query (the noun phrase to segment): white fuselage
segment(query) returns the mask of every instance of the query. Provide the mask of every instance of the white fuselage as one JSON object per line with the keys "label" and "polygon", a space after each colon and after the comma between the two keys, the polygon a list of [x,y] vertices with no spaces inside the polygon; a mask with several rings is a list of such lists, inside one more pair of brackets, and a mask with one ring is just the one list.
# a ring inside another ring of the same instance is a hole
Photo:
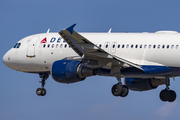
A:
{"label": "white fuselage", "polygon": [[[76,23],[65,30],[63,30],[59,33],[47,33],[32,35],[24,38],[20,41],[4,55],[3,60],[4,64],[10,68],[19,71],[31,73],[38,73],[41,79],[41,88],[36,89],[36,94],[39,96],[43,96],[47,93],[45,87],[44,89],[45,81],[50,74],[55,81],[62,83],[72,83],[81,81],[88,77],[96,75],[116,77],[119,82],[112,87],[111,91],[114,96],[119,96],[123,97],[128,96],[129,90],[139,91],[143,91],[155,89],[160,85],[165,84],[166,88],[160,92],[160,100],[172,102],[176,99],[176,93],[172,90],[169,89],[170,83],[170,78],[180,76],[180,34],[172,31],[164,31],[153,33],[78,33],[72,30]],[[123,85],[120,78],[124,78],[124,85]],[[65,41],[61,38],[65,38]]]}
{"label": "white fuselage", "polygon": [[[166,33],[160,32],[158,33],[79,33],[85,37],[93,43],[100,47],[109,53],[137,64],[142,65],[162,65],[170,67],[180,67],[180,33]],[[35,73],[46,72],[50,71],[52,65],[54,61],[63,59],[64,58],[74,56],[78,56],[74,50],[70,48],[68,44],[64,41],[58,33],[45,33],[39,34],[29,36],[24,38],[17,43],[21,43],[20,48],[12,48],[4,55],[3,60],[6,65],[12,69],[24,72],[30,72]],[[41,43],[44,38],[48,41],[45,43]]]}

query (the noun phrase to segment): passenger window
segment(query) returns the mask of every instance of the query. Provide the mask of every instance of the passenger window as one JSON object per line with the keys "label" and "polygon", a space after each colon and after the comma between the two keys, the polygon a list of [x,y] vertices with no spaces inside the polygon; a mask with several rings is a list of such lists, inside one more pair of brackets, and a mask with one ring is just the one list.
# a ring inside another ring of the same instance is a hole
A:
{"label": "passenger window", "polygon": [[126,48],[129,48],[129,44],[127,44]]}
{"label": "passenger window", "polygon": [[133,48],[133,45],[131,45],[131,48]]}
{"label": "passenger window", "polygon": [[178,47],[180,46],[176,45],[176,49],[178,49]]}
{"label": "passenger window", "polygon": [[52,48],[54,48],[54,44],[52,44]]}
{"label": "passenger window", "polygon": [[113,48],[115,48],[115,45],[113,45]]}
{"label": "passenger window", "polygon": [[101,49],[101,44],[99,46]]}
{"label": "passenger window", "polygon": [[162,47],[164,50],[165,46],[165,45],[163,45]]}
{"label": "passenger window", "polygon": [[122,48],[124,48],[124,45],[122,45]]}
{"label": "passenger window", "polygon": [[108,48],[108,44],[106,44],[106,48]]}
{"label": "passenger window", "polygon": [[43,47],[44,49],[46,46],[46,44],[44,44]]}
{"label": "passenger window", "polygon": [[138,45],[136,45],[135,48],[138,48]]}
{"label": "passenger window", "polygon": [[156,45],[154,45],[153,48],[156,48]]}
{"label": "passenger window", "polygon": [[144,45],[144,48],[147,48],[147,45]]}
{"label": "passenger window", "polygon": [[118,48],[120,48],[120,45],[118,45]]}
{"label": "passenger window", "polygon": [[142,48],[142,44],[141,43],[140,48]]}
{"label": "passenger window", "polygon": [[49,49],[50,45],[49,43],[47,47],[48,47]]}
{"label": "passenger window", "polygon": [[64,47],[65,47],[66,49],[67,45],[66,43]]}
{"label": "passenger window", "polygon": [[174,45],[172,45],[171,48],[172,50],[174,47]]}
{"label": "passenger window", "polygon": [[169,47],[169,45],[167,45],[167,50]]}
{"label": "passenger window", "polygon": [[149,50],[151,47],[151,45],[149,45]]}
{"label": "passenger window", "polygon": [[158,45],[158,49],[160,49],[160,45]]}
{"label": "passenger window", "polygon": [[56,48],[58,48],[59,44],[56,44]]}
{"label": "passenger window", "polygon": [[61,43],[60,48],[62,48],[63,44],[62,45]]}

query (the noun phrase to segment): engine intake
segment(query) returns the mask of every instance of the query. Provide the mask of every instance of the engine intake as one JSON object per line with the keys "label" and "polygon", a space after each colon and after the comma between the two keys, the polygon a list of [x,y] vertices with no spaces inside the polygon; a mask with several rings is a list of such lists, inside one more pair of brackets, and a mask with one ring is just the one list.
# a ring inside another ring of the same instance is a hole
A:
{"label": "engine intake", "polygon": [[97,74],[97,70],[92,68],[87,67],[87,66],[82,63],[81,62],[81,61],[65,60],[58,60],[60,61],[55,61],[52,66],[51,71],[51,75],[54,80],[61,83],[71,83],[78,82],[83,80],[87,77],[92,76]]}

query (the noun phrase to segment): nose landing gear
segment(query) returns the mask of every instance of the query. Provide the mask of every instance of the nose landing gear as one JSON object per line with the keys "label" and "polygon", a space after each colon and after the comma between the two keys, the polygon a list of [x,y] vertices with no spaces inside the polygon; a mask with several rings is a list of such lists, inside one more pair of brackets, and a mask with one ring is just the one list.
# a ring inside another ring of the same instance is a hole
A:
{"label": "nose landing gear", "polygon": [[46,89],[42,88],[38,88],[36,91],[36,94],[39,96],[45,96],[46,94]]}
{"label": "nose landing gear", "polygon": [[45,84],[45,79],[46,81],[49,76],[49,74],[47,73],[40,73],[39,75],[41,79],[41,81],[39,81],[41,84],[41,88],[39,88],[36,90],[36,94],[39,96],[45,96],[46,94],[46,89],[44,88]]}

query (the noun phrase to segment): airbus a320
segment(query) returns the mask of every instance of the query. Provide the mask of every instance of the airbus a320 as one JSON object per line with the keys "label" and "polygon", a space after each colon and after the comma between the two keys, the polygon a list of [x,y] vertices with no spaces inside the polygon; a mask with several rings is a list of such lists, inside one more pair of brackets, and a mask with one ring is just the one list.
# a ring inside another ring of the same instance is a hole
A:
{"label": "airbus a320", "polygon": [[[118,83],[112,86],[111,93],[115,96],[127,97],[129,90],[139,91],[143,91],[155,89],[160,85],[165,85],[165,89],[160,92],[159,96],[162,101],[174,102],[176,98],[176,92],[169,89],[170,83],[170,78],[174,78],[180,76],[180,34],[175,31],[158,31],[154,33],[111,33],[111,31],[104,33],[79,33],[73,30],[76,23],[66,29],[62,30],[58,33],[49,33],[49,29],[46,33],[37,34],[26,37],[17,42],[14,47],[9,50],[3,57],[3,61],[6,66],[12,69],[23,72],[39,74],[41,81],[41,87],[36,90],[37,95],[42,96],[46,95],[45,82],[50,74],[54,80],[61,83],[71,83],[83,81],[88,77],[98,75],[115,77]],[[124,85],[121,79],[124,78]]]}

